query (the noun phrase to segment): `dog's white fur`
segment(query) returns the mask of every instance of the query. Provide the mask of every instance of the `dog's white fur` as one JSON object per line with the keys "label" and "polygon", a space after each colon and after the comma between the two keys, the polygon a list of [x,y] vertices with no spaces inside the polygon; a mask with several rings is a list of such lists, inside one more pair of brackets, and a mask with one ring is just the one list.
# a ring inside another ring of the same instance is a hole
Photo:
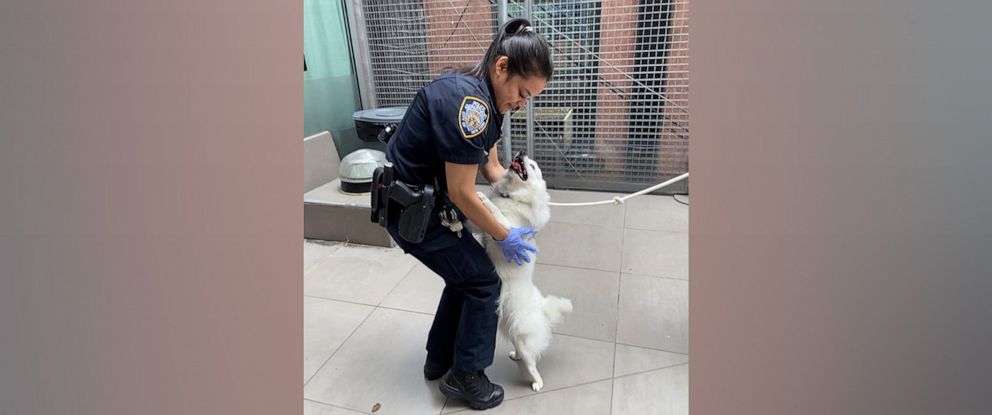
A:
{"label": "dog's white fur", "polygon": [[[514,346],[508,356],[526,369],[531,377],[533,391],[539,391],[543,386],[543,381],[536,367],[537,361],[550,344],[552,326],[561,321],[563,315],[572,311],[571,300],[550,295],[545,298],[533,282],[533,273],[537,255],[528,251],[530,262],[519,266],[514,262],[507,262],[497,242],[475,227],[470,228],[493,262],[502,281],[498,310],[500,323],[500,333]],[[529,226],[539,232],[550,220],[549,196],[539,168],[533,160],[523,156],[521,166],[527,173],[527,181],[523,180],[513,169],[507,169],[505,174],[494,183],[494,188],[490,194],[479,192],[478,197],[498,221],[507,228]],[[529,242],[536,246],[536,240],[530,238]]]}

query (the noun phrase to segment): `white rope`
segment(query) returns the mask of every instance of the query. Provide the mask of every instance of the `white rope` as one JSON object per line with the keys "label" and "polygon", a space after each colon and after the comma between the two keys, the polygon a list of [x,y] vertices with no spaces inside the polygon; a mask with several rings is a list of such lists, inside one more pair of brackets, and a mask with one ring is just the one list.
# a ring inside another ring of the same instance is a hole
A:
{"label": "white rope", "polygon": [[549,204],[553,206],[589,206],[610,204],[617,205],[621,205],[628,199],[652,192],[653,191],[666,187],[672,184],[688,178],[689,174],[688,172],[666,181],[634,193],[621,197],[619,196],[615,197],[611,200],[606,200],[593,202],[563,203],[550,202]]}

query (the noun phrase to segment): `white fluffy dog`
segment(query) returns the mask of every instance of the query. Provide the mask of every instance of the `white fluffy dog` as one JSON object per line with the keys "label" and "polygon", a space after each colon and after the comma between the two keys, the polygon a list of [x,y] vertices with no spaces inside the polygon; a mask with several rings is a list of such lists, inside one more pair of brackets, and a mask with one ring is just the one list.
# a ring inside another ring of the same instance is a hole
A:
{"label": "white fluffy dog", "polygon": [[[537,361],[550,344],[552,326],[560,321],[563,315],[572,311],[572,304],[570,300],[553,296],[544,297],[532,280],[536,256],[528,251],[531,261],[519,266],[514,262],[507,262],[497,242],[482,235],[478,228],[472,228],[492,260],[502,281],[502,286],[498,309],[501,334],[514,345],[508,356],[524,366],[531,377],[533,391],[539,391],[543,386],[543,381],[536,367]],[[487,208],[501,224],[507,228],[529,226],[538,231],[546,225],[550,219],[549,196],[540,170],[535,162],[519,152],[504,176],[495,182],[493,190],[489,195],[479,192],[478,196]],[[537,245],[531,238],[530,243]]]}

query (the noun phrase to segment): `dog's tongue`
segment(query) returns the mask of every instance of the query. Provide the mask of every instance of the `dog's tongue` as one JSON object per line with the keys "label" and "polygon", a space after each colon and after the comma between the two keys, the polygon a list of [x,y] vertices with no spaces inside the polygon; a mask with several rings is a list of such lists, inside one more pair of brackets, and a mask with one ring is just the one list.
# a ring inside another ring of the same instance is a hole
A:
{"label": "dog's tongue", "polygon": [[521,168],[521,166],[519,162],[517,161],[512,161],[511,166],[513,169],[519,171]]}

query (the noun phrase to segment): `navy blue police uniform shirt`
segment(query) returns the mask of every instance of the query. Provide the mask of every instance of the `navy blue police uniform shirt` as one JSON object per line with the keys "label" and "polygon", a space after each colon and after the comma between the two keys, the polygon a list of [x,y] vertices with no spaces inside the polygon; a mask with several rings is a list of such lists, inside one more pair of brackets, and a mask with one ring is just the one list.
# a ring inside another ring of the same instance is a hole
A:
{"label": "navy blue police uniform shirt", "polygon": [[[502,117],[494,101],[494,96],[489,81],[453,72],[448,72],[440,76],[420,90],[407,110],[403,119],[387,146],[386,157],[394,166],[394,174],[397,179],[412,185],[436,184],[442,189],[446,189],[445,162],[460,164],[485,164],[488,160],[488,153],[501,138]],[[457,243],[457,236],[441,224],[436,212],[432,217],[425,239],[419,246],[413,246],[397,241],[404,250],[415,250],[428,251],[452,246]],[[467,232],[463,231],[463,237],[472,237]],[[460,220],[465,220],[464,215],[459,211]]]}

